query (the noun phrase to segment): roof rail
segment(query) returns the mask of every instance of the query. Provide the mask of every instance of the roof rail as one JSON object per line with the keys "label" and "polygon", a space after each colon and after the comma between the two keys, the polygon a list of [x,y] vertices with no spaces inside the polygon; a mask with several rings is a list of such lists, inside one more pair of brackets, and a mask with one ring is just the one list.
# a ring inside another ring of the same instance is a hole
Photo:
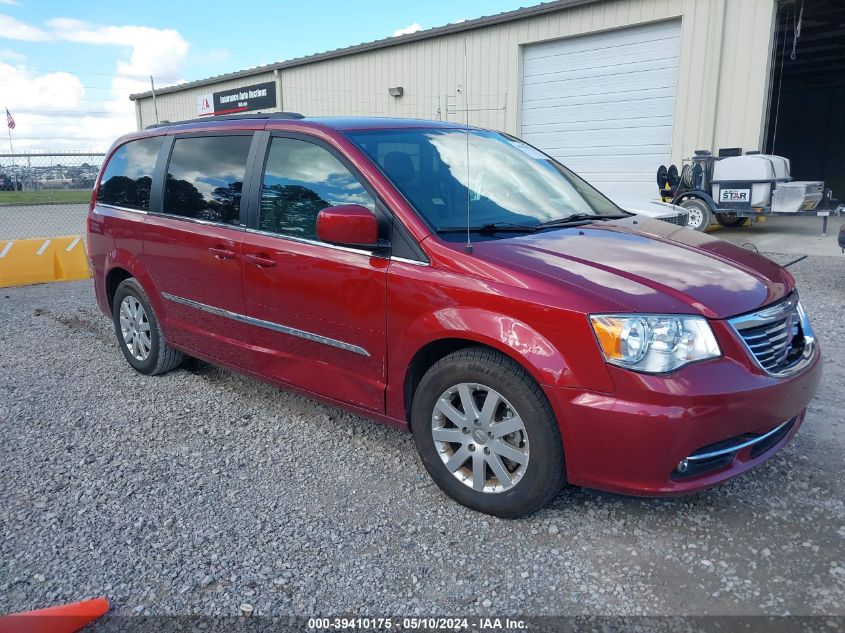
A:
{"label": "roof rail", "polygon": [[211,121],[233,120],[246,119],[303,119],[304,115],[294,112],[278,112],[262,113],[239,114],[210,116],[193,119],[178,121],[163,121],[157,124],[148,125],[143,129],[147,130],[170,126]]}

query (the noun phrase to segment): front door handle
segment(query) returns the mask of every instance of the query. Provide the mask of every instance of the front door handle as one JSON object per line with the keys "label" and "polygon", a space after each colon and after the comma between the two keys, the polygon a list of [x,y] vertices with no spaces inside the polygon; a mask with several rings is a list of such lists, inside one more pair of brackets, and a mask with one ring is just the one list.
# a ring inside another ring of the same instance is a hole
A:
{"label": "front door handle", "polygon": [[249,254],[245,256],[247,262],[254,264],[260,267],[272,267],[276,265],[276,261],[268,256],[265,255]]}
{"label": "front door handle", "polygon": [[220,260],[233,259],[236,257],[236,253],[232,250],[220,247],[210,247],[208,250],[215,258]]}

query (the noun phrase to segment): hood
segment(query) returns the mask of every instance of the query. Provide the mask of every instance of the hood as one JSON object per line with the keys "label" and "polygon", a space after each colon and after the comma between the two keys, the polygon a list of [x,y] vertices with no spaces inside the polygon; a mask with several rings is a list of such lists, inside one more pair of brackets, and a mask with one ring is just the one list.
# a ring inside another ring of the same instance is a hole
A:
{"label": "hood", "polygon": [[605,300],[598,310],[639,312],[698,313],[710,318],[725,318],[757,309],[783,297],[794,288],[794,280],[786,270],[766,258],[708,235],[663,222],[631,217],[622,220],[597,222],[587,225],[481,242],[474,245],[475,256],[568,286],[571,290],[580,291]]}

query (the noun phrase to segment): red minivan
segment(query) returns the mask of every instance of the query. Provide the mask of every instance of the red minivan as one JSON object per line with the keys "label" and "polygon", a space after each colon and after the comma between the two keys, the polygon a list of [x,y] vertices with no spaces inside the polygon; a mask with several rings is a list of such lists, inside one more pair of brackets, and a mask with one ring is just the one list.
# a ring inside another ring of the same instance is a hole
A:
{"label": "red minivan", "polygon": [[566,483],[634,495],[668,495],[703,489],[755,467],[782,448],[798,430],[821,377],[820,352],[791,275],[772,261],[708,235],[628,214],[554,159],[507,134],[435,121],[349,118],[315,119],[279,113],[162,125],[120,138],[109,150],[90,207],[88,242],[98,304],[113,319],[119,346],[131,366],[144,375],[175,369],[185,354],[256,376],[353,412],[411,430],[424,466],[440,487],[459,503],[499,517],[519,517],[543,507]]}

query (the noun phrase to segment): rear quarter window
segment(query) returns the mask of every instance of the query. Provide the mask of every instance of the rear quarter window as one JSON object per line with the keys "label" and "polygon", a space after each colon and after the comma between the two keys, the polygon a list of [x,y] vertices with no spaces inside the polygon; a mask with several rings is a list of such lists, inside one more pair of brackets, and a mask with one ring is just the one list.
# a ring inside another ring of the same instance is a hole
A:
{"label": "rear quarter window", "polygon": [[164,214],[173,215],[216,223],[238,225],[240,221],[240,205],[247,160],[252,139],[251,135],[237,135],[176,138],[167,170],[164,194]]}
{"label": "rear quarter window", "polygon": [[159,136],[140,139],[127,142],[116,150],[105,167],[97,194],[97,202],[117,206],[140,210],[149,210],[150,194],[153,172],[158,154],[164,138]]}

